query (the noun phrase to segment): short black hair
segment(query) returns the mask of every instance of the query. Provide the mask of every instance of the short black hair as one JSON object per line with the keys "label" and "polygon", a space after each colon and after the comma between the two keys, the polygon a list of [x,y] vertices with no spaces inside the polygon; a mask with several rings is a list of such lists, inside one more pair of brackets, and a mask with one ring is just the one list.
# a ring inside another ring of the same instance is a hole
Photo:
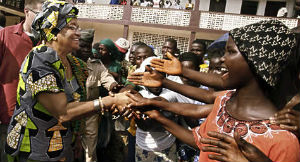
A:
{"label": "short black hair", "polygon": [[1,27],[5,27],[6,25],[6,19],[5,15],[1,12],[0,13],[0,25]]}
{"label": "short black hair", "polygon": [[208,50],[207,48],[207,53],[208,59],[217,58],[223,57],[225,53],[225,49],[223,48],[209,48]]}
{"label": "short black hair", "polygon": [[207,46],[205,41],[198,39],[195,40],[191,43],[194,44],[194,43],[197,44],[201,44],[203,47],[206,52],[206,50]]}
{"label": "short black hair", "polygon": [[181,62],[185,61],[189,61],[193,62],[194,65],[198,67],[200,65],[200,61],[197,55],[191,52],[185,52],[180,55],[179,56],[179,61]]}
{"label": "short black hair", "polygon": [[148,45],[146,43],[139,41],[132,44],[132,46],[146,45]]}
{"label": "short black hair", "polygon": [[144,48],[148,51],[150,51],[151,55],[151,56],[155,56],[154,52],[152,48],[145,44],[141,44],[143,45],[139,45],[136,49],[136,50],[140,48]]}
{"label": "short black hair", "polygon": [[172,38],[169,38],[165,40],[165,42],[169,42],[173,44],[174,46],[175,44],[174,48],[177,49],[177,41],[176,40]]}

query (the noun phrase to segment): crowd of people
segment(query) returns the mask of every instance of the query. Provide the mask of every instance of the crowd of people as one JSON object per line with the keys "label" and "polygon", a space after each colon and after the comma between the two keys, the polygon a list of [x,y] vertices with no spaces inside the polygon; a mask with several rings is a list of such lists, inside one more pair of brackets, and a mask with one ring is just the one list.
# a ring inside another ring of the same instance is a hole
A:
{"label": "crowd of people", "polygon": [[[163,45],[161,54],[154,53],[154,47],[142,42],[130,42],[122,37],[114,41],[110,39],[94,40],[95,29],[80,29],[77,18],[78,10],[75,6],[64,1],[50,0],[25,0],[25,20],[18,24],[0,29],[0,134],[0,162],[35,162],[39,161],[78,162],[194,162],[222,161],[227,162],[300,162],[299,138],[300,132],[299,85],[300,81],[299,42],[299,28],[289,29],[282,23],[276,20],[263,21],[231,30],[208,46],[204,41],[196,39],[192,43],[189,52],[180,52],[175,39],[166,39]],[[129,57],[128,61],[124,58],[128,52]]]}
{"label": "crowd of people", "polygon": [[[135,6],[149,7],[158,8],[165,8],[180,9],[193,10],[194,8],[194,3],[192,3],[192,0],[188,0],[188,1],[185,5],[185,7],[180,5],[180,0],[131,0],[130,3],[130,5]],[[125,5],[127,4],[127,0],[110,0],[109,4],[116,5]],[[83,3],[92,4],[96,3],[96,0],[73,0],[73,3]]]}

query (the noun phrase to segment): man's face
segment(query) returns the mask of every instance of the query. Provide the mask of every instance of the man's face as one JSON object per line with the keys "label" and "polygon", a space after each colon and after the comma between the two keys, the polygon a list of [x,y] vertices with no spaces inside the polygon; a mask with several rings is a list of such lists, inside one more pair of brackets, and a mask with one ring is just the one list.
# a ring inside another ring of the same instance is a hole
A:
{"label": "man's face", "polygon": [[130,49],[129,58],[129,62],[133,65],[135,65],[135,54],[134,53],[136,49],[138,46],[137,45],[133,45]]}
{"label": "man's face", "polygon": [[38,3],[35,7],[29,8],[30,7],[24,8],[25,18],[26,23],[23,24],[26,25],[26,28],[31,29],[31,25],[36,15],[40,12],[41,12],[42,8],[42,3]]}
{"label": "man's face", "polygon": [[205,50],[203,45],[198,43],[193,43],[192,45],[191,52],[192,52],[198,56],[201,60],[199,61],[203,61],[204,53],[205,55]]}
{"label": "man's face", "polygon": [[[182,61],[181,63],[183,67],[188,68],[186,69],[191,69],[197,71],[199,70],[199,66],[198,68],[192,61]],[[183,77],[180,77],[183,83],[191,86],[197,86],[197,84],[191,80]]]}
{"label": "man's face", "polygon": [[137,68],[139,68],[143,61],[147,58],[151,56],[152,56],[151,52],[145,48],[137,48],[135,51],[135,62],[137,66]]}
{"label": "man's face", "polygon": [[166,55],[167,52],[172,53],[170,54],[175,55],[176,50],[175,46],[176,45],[172,43],[167,41],[168,42],[165,42],[162,48],[162,52],[163,56],[164,59],[168,59]]}
{"label": "man's face", "polygon": [[86,62],[88,59],[88,58],[92,56],[92,43],[85,41],[80,39],[79,44],[79,50],[76,51],[76,56]]}

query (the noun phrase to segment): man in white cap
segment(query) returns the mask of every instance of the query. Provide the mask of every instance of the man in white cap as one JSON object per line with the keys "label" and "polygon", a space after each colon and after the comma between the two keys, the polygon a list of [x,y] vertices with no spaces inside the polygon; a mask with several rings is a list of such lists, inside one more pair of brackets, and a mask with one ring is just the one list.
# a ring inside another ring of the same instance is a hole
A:
{"label": "man in white cap", "polygon": [[126,54],[127,53],[130,46],[129,41],[123,38],[119,38],[118,40],[114,42],[116,46],[121,53]]}

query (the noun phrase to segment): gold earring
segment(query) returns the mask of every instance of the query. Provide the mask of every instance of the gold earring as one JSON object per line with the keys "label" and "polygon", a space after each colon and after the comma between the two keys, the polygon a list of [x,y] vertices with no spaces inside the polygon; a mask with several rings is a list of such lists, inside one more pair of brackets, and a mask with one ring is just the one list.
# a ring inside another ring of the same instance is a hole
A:
{"label": "gold earring", "polygon": [[57,39],[56,35],[54,38],[53,36],[53,40],[56,41]]}

